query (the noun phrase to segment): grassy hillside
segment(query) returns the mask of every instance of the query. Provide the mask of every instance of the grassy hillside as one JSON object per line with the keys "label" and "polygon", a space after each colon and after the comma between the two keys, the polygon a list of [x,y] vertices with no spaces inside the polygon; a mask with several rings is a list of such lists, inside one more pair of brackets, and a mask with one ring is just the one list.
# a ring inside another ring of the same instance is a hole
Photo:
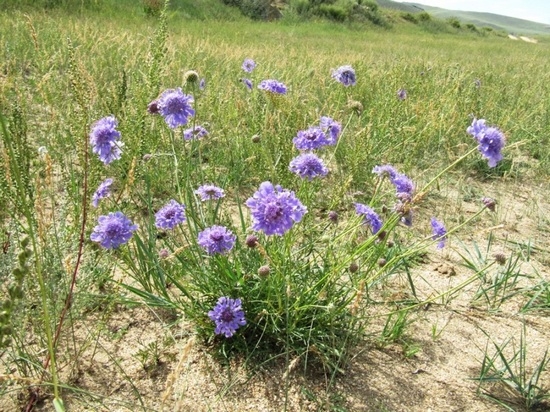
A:
{"label": "grassy hillside", "polygon": [[509,33],[521,35],[521,34],[528,35],[545,34],[550,35],[550,25],[530,21],[491,13],[474,12],[449,10],[437,7],[427,6],[417,3],[404,3],[411,6],[423,9],[435,17],[442,19],[455,18],[466,23],[472,23],[480,27],[491,27],[499,30],[503,30]]}

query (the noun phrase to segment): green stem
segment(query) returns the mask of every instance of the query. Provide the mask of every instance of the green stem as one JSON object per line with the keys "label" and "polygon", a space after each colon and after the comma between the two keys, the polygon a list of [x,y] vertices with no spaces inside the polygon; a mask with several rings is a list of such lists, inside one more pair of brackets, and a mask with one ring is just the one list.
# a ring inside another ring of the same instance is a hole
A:
{"label": "green stem", "polygon": [[478,149],[476,146],[469,151],[465,154],[456,160],[447,167],[440,172],[425,185],[421,192],[423,192],[427,190],[429,186],[431,186],[436,180],[463,160]]}

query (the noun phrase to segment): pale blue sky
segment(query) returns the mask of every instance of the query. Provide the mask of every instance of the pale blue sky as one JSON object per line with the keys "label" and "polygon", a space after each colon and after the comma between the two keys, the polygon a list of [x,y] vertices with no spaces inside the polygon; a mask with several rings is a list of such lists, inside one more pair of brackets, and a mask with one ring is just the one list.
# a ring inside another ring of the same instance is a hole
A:
{"label": "pale blue sky", "polygon": [[544,23],[550,25],[550,0],[421,0],[417,1],[411,0],[393,0],[395,1],[421,4],[453,10],[475,11],[480,12],[486,12],[509,16]]}

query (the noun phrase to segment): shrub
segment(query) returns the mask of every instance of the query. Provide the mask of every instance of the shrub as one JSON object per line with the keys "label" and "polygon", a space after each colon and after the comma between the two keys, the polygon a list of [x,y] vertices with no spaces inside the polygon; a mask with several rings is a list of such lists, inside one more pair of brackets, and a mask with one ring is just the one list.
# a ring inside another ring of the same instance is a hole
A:
{"label": "shrub", "polygon": [[447,20],[448,24],[455,28],[459,29],[461,28],[461,24],[459,20],[456,18],[452,17]]}
{"label": "shrub", "polygon": [[160,16],[160,12],[161,13],[164,6],[164,1],[162,0],[143,0],[143,9],[146,15],[148,16],[155,17]]}
{"label": "shrub", "polygon": [[342,7],[337,5],[329,4],[322,4],[317,9],[319,14],[332,20],[339,21],[345,21],[348,16],[348,12]]}
{"label": "shrub", "polygon": [[418,20],[421,22],[425,22],[430,21],[432,20],[432,16],[428,13],[426,12],[422,12],[418,14]]}
{"label": "shrub", "polygon": [[416,24],[418,23],[418,19],[417,18],[414,14],[410,13],[406,12],[408,13],[402,13],[401,15],[402,19],[403,19],[412,23]]}

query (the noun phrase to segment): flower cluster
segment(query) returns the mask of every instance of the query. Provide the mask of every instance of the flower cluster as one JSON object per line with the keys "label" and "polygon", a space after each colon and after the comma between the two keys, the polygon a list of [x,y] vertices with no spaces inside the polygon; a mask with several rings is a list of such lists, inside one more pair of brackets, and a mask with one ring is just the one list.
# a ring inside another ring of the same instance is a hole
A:
{"label": "flower cluster", "polygon": [[175,228],[179,224],[183,223],[186,219],[185,212],[185,206],[172,199],[169,203],[162,207],[155,215],[155,225],[157,228],[170,230]]}
{"label": "flower cluster", "polygon": [[256,64],[254,60],[250,59],[246,58],[248,59],[245,59],[242,65],[242,70],[248,73],[251,73],[254,69],[256,66]]}
{"label": "flower cluster", "polygon": [[194,116],[195,112],[191,105],[194,101],[193,96],[184,94],[180,88],[175,89],[169,89],[163,92],[157,100],[156,105],[159,113],[164,117],[165,121],[170,128],[175,128],[187,124],[189,117]]}
{"label": "flower cluster", "polygon": [[377,175],[381,178],[387,177],[390,181],[396,188],[396,194],[399,199],[403,201],[411,201],[415,186],[411,179],[404,174],[399,173],[392,165],[387,164],[374,167],[372,172]]}
{"label": "flower cluster", "polygon": [[379,216],[373,209],[366,205],[359,203],[355,203],[356,214],[363,216],[364,220],[364,224],[370,225],[373,235],[379,232],[383,225],[383,223]]}
{"label": "flower cluster", "polygon": [[295,146],[298,150],[314,150],[329,144],[329,140],[326,135],[320,127],[313,126],[305,130],[299,131],[297,135],[293,138],[293,142]]}
{"label": "flower cluster", "polygon": [[220,297],[216,305],[213,310],[208,312],[209,317],[216,325],[215,334],[219,335],[223,334],[227,338],[232,337],[236,331],[238,329],[242,326],[246,325],[246,321],[244,312],[242,308],[242,304],[240,299],[233,299],[226,297]]}
{"label": "flower cluster", "polygon": [[122,152],[120,148],[122,144],[120,141],[121,133],[116,130],[118,123],[114,116],[109,116],[99,120],[92,126],[90,134],[90,143],[93,149],[93,152],[97,154],[100,160],[106,165],[110,164],[114,160],[120,159]]}
{"label": "flower cluster", "polygon": [[300,155],[293,159],[290,163],[289,170],[294,173],[298,175],[302,178],[307,178],[309,181],[316,177],[322,177],[328,175],[328,170],[324,163],[319,157],[312,153],[305,153]]}
{"label": "flower cluster", "polygon": [[100,216],[98,220],[98,224],[94,229],[90,237],[92,241],[100,243],[101,246],[107,249],[113,249],[117,248],[121,245],[128,242],[135,230],[137,230],[138,226],[133,224],[122,212],[119,211],[114,213],[110,213],[106,216]]}
{"label": "flower cluster", "polygon": [[92,204],[94,207],[98,207],[99,203],[100,200],[109,196],[110,196],[111,192],[111,186],[113,182],[113,178],[108,178],[101,183],[93,195],[92,200]]}
{"label": "flower cluster", "polygon": [[334,145],[336,144],[341,133],[342,128],[340,123],[327,116],[322,116],[320,120],[320,126],[323,131],[326,135],[328,145]]}
{"label": "flower cluster", "polygon": [[275,94],[286,94],[287,90],[287,87],[282,83],[276,80],[270,79],[266,80],[264,80],[258,85],[258,89],[266,91]]}
{"label": "flower cluster", "polygon": [[435,240],[439,240],[437,248],[442,249],[445,245],[447,231],[444,225],[433,217],[431,219],[432,232],[433,234],[432,239]]}
{"label": "flower cluster", "polygon": [[292,228],[295,223],[300,222],[303,217],[307,212],[307,208],[296,198],[295,193],[285,189],[278,185],[274,187],[271,182],[267,181],[261,184],[258,191],[244,203],[250,208],[253,221],[252,229],[258,231],[262,231],[267,235],[282,235]]}
{"label": "flower cluster", "polygon": [[399,100],[405,100],[407,97],[407,91],[403,88],[402,88],[397,91],[397,96]]}
{"label": "flower cluster", "polygon": [[213,200],[217,200],[225,196],[224,190],[216,186],[207,184],[199,187],[194,193],[200,197],[202,201]]}
{"label": "flower cluster", "polygon": [[203,126],[199,125],[194,126],[194,127],[184,130],[183,134],[184,140],[200,139],[201,138],[209,134],[208,133],[208,132]]}
{"label": "flower cluster", "polygon": [[332,73],[332,78],[338,81],[342,84],[347,87],[351,85],[351,86],[356,84],[356,77],[354,69],[349,65],[345,65],[333,70]]}
{"label": "flower cluster", "polygon": [[497,127],[487,127],[485,119],[474,119],[471,125],[467,128],[467,132],[475,138],[478,143],[478,149],[481,153],[488,161],[489,168],[495,167],[503,158],[501,151],[505,144],[505,136]]}
{"label": "flower cluster", "polygon": [[207,253],[211,255],[218,254],[222,254],[226,253],[232,249],[236,240],[236,236],[229,230],[225,227],[215,225],[205,229],[198,234],[198,244],[207,251]]}

